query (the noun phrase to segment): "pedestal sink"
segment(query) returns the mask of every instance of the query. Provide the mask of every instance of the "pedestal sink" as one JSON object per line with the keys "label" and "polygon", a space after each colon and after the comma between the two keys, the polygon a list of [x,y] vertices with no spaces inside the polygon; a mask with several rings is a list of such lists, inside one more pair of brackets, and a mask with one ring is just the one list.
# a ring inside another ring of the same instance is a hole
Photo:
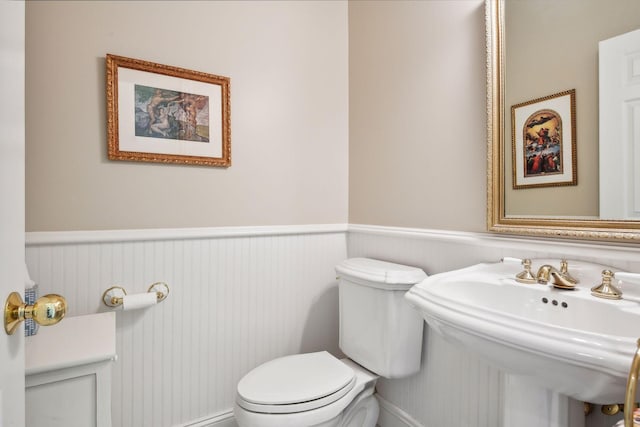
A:
{"label": "pedestal sink", "polygon": [[[506,373],[526,377],[530,383],[578,400],[599,404],[620,403],[624,401],[626,381],[640,331],[640,299],[624,299],[639,295],[640,285],[623,286],[624,295],[622,300],[607,300],[591,296],[590,288],[601,283],[601,273],[607,266],[569,260],[569,273],[580,281],[574,290],[558,290],[549,285],[518,283],[514,277],[522,270],[522,266],[513,262],[481,264],[458,270],[430,276],[407,293],[406,298],[422,315],[432,329],[449,341],[457,343],[482,356]],[[543,264],[560,266],[560,259],[533,260],[533,273]]]}

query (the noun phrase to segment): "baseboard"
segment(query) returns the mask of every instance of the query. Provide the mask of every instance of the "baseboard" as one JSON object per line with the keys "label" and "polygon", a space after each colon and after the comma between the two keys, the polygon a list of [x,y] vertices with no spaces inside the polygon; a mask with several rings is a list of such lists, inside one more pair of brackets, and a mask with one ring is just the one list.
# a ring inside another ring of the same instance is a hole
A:
{"label": "baseboard", "polygon": [[377,425],[380,427],[425,427],[404,411],[392,403],[386,400],[379,395],[376,395],[380,405],[380,413]]}
{"label": "baseboard", "polygon": [[[380,405],[380,415],[377,425],[380,427],[425,427],[397,406],[381,397],[376,395]],[[184,424],[179,427],[237,427],[232,409],[229,410]]]}
{"label": "baseboard", "polygon": [[178,427],[238,427],[234,417],[232,409],[228,409],[230,410],[225,411],[183,424]]}

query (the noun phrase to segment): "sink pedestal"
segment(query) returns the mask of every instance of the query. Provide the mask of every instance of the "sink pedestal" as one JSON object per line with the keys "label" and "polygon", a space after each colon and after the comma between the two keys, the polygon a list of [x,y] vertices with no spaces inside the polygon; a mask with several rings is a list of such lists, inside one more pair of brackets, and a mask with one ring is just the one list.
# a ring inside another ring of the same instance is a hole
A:
{"label": "sink pedestal", "polygon": [[505,373],[503,384],[504,405],[503,410],[503,427],[538,427],[542,426],[555,427],[585,427],[585,420],[582,403],[561,394],[535,384],[529,378]]}

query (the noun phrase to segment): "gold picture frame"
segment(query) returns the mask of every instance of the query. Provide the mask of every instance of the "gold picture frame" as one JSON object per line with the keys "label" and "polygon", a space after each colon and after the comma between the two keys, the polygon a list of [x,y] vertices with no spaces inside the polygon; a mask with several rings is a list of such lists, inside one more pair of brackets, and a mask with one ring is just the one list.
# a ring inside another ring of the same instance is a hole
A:
{"label": "gold picture frame", "polygon": [[226,167],[231,166],[230,83],[230,78],[116,55],[106,54],[106,78],[108,159],[115,160]]}
{"label": "gold picture frame", "polygon": [[577,185],[577,169],[575,95],[575,89],[565,91],[511,106],[512,118],[512,141],[513,189]]}

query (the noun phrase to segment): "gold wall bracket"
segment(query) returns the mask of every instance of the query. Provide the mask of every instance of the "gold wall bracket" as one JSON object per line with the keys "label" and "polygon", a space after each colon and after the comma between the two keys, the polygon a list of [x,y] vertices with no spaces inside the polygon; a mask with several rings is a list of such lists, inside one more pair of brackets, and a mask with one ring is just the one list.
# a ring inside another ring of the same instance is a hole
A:
{"label": "gold wall bracket", "polygon": [[51,294],[45,295],[40,298],[32,305],[27,305],[22,299],[21,295],[16,292],[12,292],[8,297],[5,303],[4,312],[4,321],[5,331],[8,335],[12,335],[16,330],[21,322],[27,319],[32,319],[40,325],[47,326],[57,324],[66,315],[67,305],[65,298],[56,294]]}
{"label": "gold wall bracket", "polygon": [[624,404],[606,404],[601,406],[601,413],[605,415],[612,416],[617,414],[624,410]]}
{"label": "gold wall bracket", "polygon": [[149,287],[148,292],[155,292],[157,297],[157,303],[161,302],[165,299],[166,299],[169,293],[169,288],[167,284],[163,282],[155,282]]}
{"label": "gold wall bracket", "polygon": [[124,296],[126,296],[126,290],[122,287],[118,286],[114,286],[104,291],[102,298],[104,304],[110,307],[116,307],[122,304]]}

